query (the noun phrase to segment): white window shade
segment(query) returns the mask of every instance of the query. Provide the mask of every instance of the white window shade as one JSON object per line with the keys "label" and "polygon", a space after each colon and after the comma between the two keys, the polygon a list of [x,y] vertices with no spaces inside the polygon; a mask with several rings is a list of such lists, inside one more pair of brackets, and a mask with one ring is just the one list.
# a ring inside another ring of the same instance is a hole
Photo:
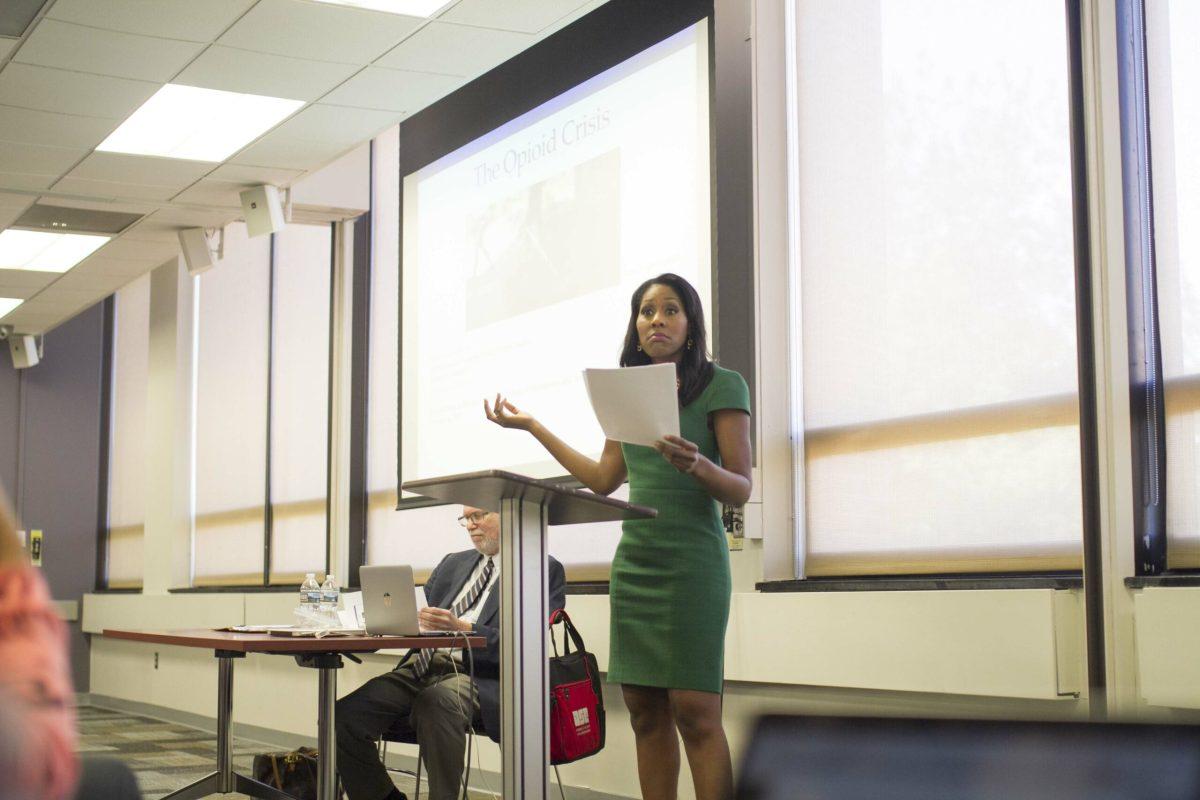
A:
{"label": "white window shade", "polygon": [[[374,140],[373,156],[372,245],[373,258],[371,284],[367,456],[367,479],[368,499],[366,564],[412,564],[422,580],[446,553],[471,548],[470,540],[455,522],[462,509],[456,505],[397,510],[397,358],[399,254],[399,131],[394,127]],[[606,580],[620,534],[620,523],[553,528],[550,552],[564,563],[569,580]],[[481,399],[487,387],[479,387]]]}
{"label": "white window shade", "polygon": [[1189,0],[1146,0],[1146,45],[1153,182],[1154,238],[1166,413],[1168,567],[1177,569],[1200,567],[1200,230],[1194,222],[1200,218],[1200,52],[1194,44],[1200,36],[1200,5]]}
{"label": "white window shade", "polygon": [[1033,0],[998,5],[987,0],[857,0],[838,4],[807,0],[799,5],[798,52],[801,333],[808,575],[1064,568],[1080,566],[1081,510],[1065,16],[1062,6]]}
{"label": "white window shade", "polygon": [[150,276],[144,275],[118,291],[115,296],[113,344],[108,512],[107,569],[106,584],[108,588],[136,588],[142,585],[144,570],[143,554],[145,507],[144,499],[147,461],[145,416],[147,398]]}
{"label": "white window shade", "polygon": [[194,582],[198,585],[262,583],[265,520],[268,364],[268,309],[270,286],[270,237],[247,238],[245,225],[239,223],[226,226],[224,259],[197,279],[195,422],[195,479]]}
{"label": "white window shade", "polygon": [[395,126],[375,139],[373,147],[372,249],[369,349],[367,465],[368,510],[367,515],[367,564],[411,564],[422,580],[446,553],[470,547],[470,540],[454,521],[461,511],[459,506],[439,506],[397,511],[397,382],[399,245],[399,131]]}
{"label": "white window shade", "polygon": [[327,557],[329,346],[332,234],[330,226],[290,225],[276,235],[272,319],[271,402],[271,583],[298,583],[306,572],[325,573]]}

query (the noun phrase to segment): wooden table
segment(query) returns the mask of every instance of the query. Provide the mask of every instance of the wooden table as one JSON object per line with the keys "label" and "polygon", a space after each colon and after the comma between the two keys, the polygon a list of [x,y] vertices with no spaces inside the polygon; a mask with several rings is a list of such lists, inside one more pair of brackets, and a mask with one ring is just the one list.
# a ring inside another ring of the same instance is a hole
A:
{"label": "wooden table", "polygon": [[[242,633],[197,629],[162,631],[141,631],[104,629],[103,635],[111,638],[165,645],[212,649],[219,663],[217,714],[217,767],[215,772],[167,796],[164,800],[192,800],[210,795],[237,792],[265,800],[294,800],[292,796],[250,777],[233,771],[231,730],[233,690],[233,660],[249,653],[257,653],[293,656],[299,666],[319,670],[318,725],[318,800],[336,800],[336,747],[335,736],[336,670],[343,666],[342,654],[367,653],[383,649],[463,647],[465,637],[425,636],[331,636],[318,639],[276,636],[262,633]],[[486,647],[485,637],[469,636],[465,643],[474,649]]]}

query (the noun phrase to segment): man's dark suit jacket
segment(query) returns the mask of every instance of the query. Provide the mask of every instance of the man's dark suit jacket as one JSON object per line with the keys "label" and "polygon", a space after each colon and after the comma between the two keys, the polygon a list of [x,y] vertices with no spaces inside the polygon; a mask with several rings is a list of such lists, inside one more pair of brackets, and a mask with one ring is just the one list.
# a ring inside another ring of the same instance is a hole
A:
{"label": "man's dark suit jacket", "polygon": [[[500,662],[499,593],[497,579],[484,601],[475,629],[477,634],[486,637],[486,649],[474,649],[474,668],[481,715],[485,731],[492,740],[499,741],[500,730],[499,687]],[[466,583],[482,556],[476,549],[448,554],[434,569],[424,587],[427,603],[431,606],[449,608]],[[549,606],[552,611],[563,608],[565,604],[565,575],[563,566],[556,558],[548,557],[548,590]]]}

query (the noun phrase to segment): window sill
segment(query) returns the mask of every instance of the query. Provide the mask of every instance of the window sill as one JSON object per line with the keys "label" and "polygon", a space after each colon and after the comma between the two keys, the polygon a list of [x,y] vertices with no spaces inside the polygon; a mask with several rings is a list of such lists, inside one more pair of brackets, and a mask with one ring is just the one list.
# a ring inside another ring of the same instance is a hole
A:
{"label": "window sill", "polygon": [[1130,589],[1195,587],[1200,586],[1200,573],[1180,573],[1174,574],[1169,573],[1152,576],[1140,576],[1125,578],[1125,586]]}
{"label": "window sill", "polygon": [[1082,589],[1083,581],[1081,574],[1057,573],[1056,574],[888,576],[845,578],[812,578],[801,580],[769,581],[757,583],[755,587],[761,593],[804,592],[854,592],[921,591],[1018,589]]}
{"label": "window sill", "polygon": [[[294,594],[298,592],[298,587],[289,585],[273,586],[251,585],[247,586],[218,586],[184,587],[170,588],[168,594],[220,594],[237,593],[241,594],[256,593],[290,593]],[[348,591],[344,587],[342,591]]]}

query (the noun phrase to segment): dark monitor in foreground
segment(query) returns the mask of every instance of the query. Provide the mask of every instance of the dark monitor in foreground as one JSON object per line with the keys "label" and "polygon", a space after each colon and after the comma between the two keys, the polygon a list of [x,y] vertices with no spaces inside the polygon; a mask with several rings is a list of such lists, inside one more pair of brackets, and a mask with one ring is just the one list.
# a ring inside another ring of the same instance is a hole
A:
{"label": "dark monitor in foreground", "polygon": [[1200,726],[1165,725],[767,716],[760,720],[743,760],[736,797],[743,800],[1084,800],[1200,800]]}

